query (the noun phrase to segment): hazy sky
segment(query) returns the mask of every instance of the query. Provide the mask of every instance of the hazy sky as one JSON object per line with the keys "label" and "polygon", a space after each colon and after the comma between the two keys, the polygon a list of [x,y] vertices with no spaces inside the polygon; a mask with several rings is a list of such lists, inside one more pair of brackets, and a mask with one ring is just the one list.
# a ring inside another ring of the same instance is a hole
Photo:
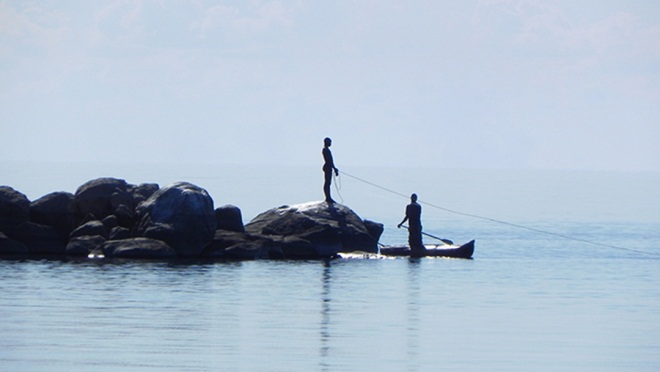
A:
{"label": "hazy sky", "polygon": [[660,1],[548,1],[138,1],[20,1],[0,1],[0,160],[77,161],[280,164],[320,165],[323,138],[331,135],[337,166],[407,165],[458,168],[524,168],[642,170],[660,171]]}

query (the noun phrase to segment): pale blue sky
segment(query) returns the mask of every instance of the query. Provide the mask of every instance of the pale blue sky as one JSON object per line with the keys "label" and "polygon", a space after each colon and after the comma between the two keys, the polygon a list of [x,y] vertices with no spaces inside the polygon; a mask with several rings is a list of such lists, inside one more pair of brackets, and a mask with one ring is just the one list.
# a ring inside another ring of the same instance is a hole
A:
{"label": "pale blue sky", "polygon": [[322,138],[331,135],[337,166],[408,165],[449,168],[532,168],[660,171],[660,1],[203,1],[83,1],[0,1],[0,156],[3,161],[79,161],[278,164],[321,165]]}

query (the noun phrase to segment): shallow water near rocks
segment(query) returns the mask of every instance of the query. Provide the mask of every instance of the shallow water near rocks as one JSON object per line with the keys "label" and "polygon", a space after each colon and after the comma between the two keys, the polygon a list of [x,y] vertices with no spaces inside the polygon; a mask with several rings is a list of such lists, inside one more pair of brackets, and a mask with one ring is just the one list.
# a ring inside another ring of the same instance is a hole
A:
{"label": "shallow water near rocks", "polygon": [[[425,231],[460,243],[476,238],[474,259],[384,259],[357,257],[322,261],[177,262],[77,260],[0,260],[0,364],[3,370],[359,370],[426,371],[442,369],[461,370],[658,370],[660,363],[660,220],[658,214],[658,175],[632,175],[568,173],[457,173],[442,172],[434,189],[419,182],[414,173],[402,169],[387,187],[405,191],[411,181],[423,201],[599,243],[607,246],[563,239],[423,207]],[[362,216],[386,224],[382,243],[405,243],[406,232],[396,229],[407,201],[342,177],[341,197]],[[222,177],[190,180],[175,172],[166,177],[188,180],[208,189],[217,205],[233,203],[243,208],[246,222],[260,211],[283,204],[314,200],[306,181],[257,195],[244,204]],[[354,173],[377,183],[381,171],[366,169]],[[132,183],[164,181],[137,177],[138,170],[122,176]],[[16,174],[5,172],[8,184],[22,191]],[[243,169],[246,180],[273,176]],[[489,179],[489,188],[476,188],[476,182]],[[24,190],[31,199],[41,196],[39,191]],[[56,183],[49,191],[61,189]]]}

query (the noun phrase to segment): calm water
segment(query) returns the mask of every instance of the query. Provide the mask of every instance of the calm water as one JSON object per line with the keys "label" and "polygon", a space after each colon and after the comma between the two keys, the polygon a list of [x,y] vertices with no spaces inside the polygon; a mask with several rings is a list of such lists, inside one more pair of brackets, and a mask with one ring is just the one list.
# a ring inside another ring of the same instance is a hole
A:
{"label": "calm water", "polygon": [[[425,231],[461,242],[477,238],[475,260],[425,259],[344,259],[329,261],[266,261],[231,263],[99,262],[83,260],[0,261],[0,369],[13,371],[26,370],[393,370],[660,370],[660,254],[659,175],[633,174],[538,172],[439,172],[361,169],[354,174],[400,192],[416,192],[428,203],[608,245],[604,246],[568,240],[424,207]],[[4,182],[26,193],[32,199],[55,190],[75,191],[75,187],[90,178],[109,175],[124,178],[131,183],[188,180],[208,189],[217,205],[231,203],[241,206],[246,221],[262,210],[282,204],[321,199],[320,171],[305,179],[296,168],[280,170],[217,168],[214,177],[200,177],[197,170],[127,167],[67,171],[54,167],[26,174],[25,168],[3,165]],[[362,216],[385,223],[384,243],[405,242],[405,232],[392,228],[401,219],[406,200],[343,176],[341,197]]]}

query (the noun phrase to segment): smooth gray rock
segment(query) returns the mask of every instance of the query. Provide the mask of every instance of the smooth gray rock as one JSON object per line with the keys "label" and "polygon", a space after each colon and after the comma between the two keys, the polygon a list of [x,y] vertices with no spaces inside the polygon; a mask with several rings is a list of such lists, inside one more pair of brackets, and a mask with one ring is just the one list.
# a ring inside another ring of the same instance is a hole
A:
{"label": "smooth gray rock", "polygon": [[264,241],[250,241],[243,243],[234,245],[229,247],[225,250],[223,258],[227,259],[244,260],[248,260],[267,259],[271,258],[271,252],[274,248],[272,242]]}
{"label": "smooth gray rock", "polygon": [[116,226],[110,231],[109,236],[109,240],[118,240],[130,238],[130,230],[124,227],[120,226]]}
{"label": "smooth gray rock", "polygon": [[272,235],[284,237],[294,236],[312,243],[316,250],[316,257],[331,257],[340,252],[362,251],[369,252],[377,252],[377,239],[371,236],[364,222],[356,213],[346,206],[335,203],[329,204],[325,202],[311,202],[303,204],[274,208],[259,215],[245,226],[246,232],[257,235]]}
{"label": "smooth gray rock", "polygon": [[135,225],[136,221],[136,215],[135,210],[127,206],[128,205],[120,204],[114,212],[117,217],[120,226],[125,227],[130,229]]}
{"label": "smooth gray rock", "polygon": [[364,221],[365,227],[366,227],[369,234],[374,241],[378,242],[381,236],[384,231],[384,224],[365,219]]}
{"label": "smooth gray rock", "polygon": [[225,206],[218,207],[215,211],[216,220],[217,224],[217,229],[224,230],[239,232],[244,232],[245,230],[242,218],[242,214],[241,209],[237,207],[232,205],[223,205]]}
{"label": "smooth gray rock", "polygon": [[96,235],[94,236],[81,236],[75,237],[70,240],[66,246],[65,251],[66,256],[88,256],[91,252],[100,247],[107,240],[101,236]]}
{"label": "smooth gray rock", "polygon": [[109,231],[110,231],[115,227],[119,226],[119,222],[118,218],[114,215],[109,215],[102,219],[101,221],[108,232]]}
{"label": "smooth gray rock", "polygon": [[132,186],[130,189],[133,198],[133,202],[136,207],[142,202],[146,201],[149,197],[159,190],[159,185],[155,183],[144,183],[137,186]]}
{"label": "smooth gray rock", "polygon": [[14,235],[14,239],[26,245],[30,254],[45,255],[64,255],[66,244],[58,232],[51,226],[42,225],[31,222],[27,222],[16,228]]}
{"label": "smooth gray rock", "polygon": [[28,247],[24,244],[20,242],[11,239],[7,237],[4,233],[0,232],[0,256],[23,255],[27,255],[29,252]]}
{"label": "smooth gray rock", "polygon": [[180,182],[165,187],[157,191],[137,208],[138,220],[134,229],[134,236],[145,237],[164,241],[182,257],[198,257],[202,251],[213,239],[216,229],[216,220],[214,212],[213,201],[206,190],[186,182]]}
{"label": "smooth gray rock", "polygon": [[250,260],[261,259],[280,259],[285,257],[281,249],[281,244],[267,237],[255,236],[242,232],[237,232],[226,230],[217,230],[213,240],[204,250],[202,256],[207,258],[224,259]]}
{"label": "smooth gray rock", "polygon": [[76,191],[74,197],[75,204],[78,215],[81,218],[90,214],[94,215],[97,219],[102,219],[111,214],[114,214],[115,209],[119,205],[121,200],[130,200],[132,204],[132,198],[128,192],[128,185],[125,180],[112,178],[99,178],[87,182],[79,187]]}
{"label": "smooth gray rock", "polygon": [[108,231],[102,221],[96,220],[92,220],[85,223],[78,227],[70,233],[69,239],[81,236],[94,236],[96,235],[101,236],[105,239],[108,239]]}
{"label": "smooth gray rock", "polygon": [[159,240],[147,238],[130,238],[121,240],[107,241],[101,245],[101,249],[106,257],[121,258],[163,259],[171,259],[177,257],[177,253],[166,243]]}
{"label": "smooth gray rock", "polygon": [[29,221],[30,215],[30,203],[27,197],[22,193],[8,186],[0,186],[0,230],[11,237],[15,229],[19,226]]}
{"label": "smooth gray rock", "polygon": [[53,227],[60,235],[64,240],[68,239],[70,233],[75,229],[76,217],[74,201],[74,195],[67,192],[54,192],[41,197],[30,204],[30,221],[36,223]]}
{"label": "smooth gray rock", "polygon": [[[283,238],[281,245],[282,252],[285,258],[290,259],[314,259],[319,258],[319,251],[326,251],[333,252],[338,251],[341,247],[341,242],[336,240],[332,243],[333,245],[325,249],[320,249],[308,240],[295,236],[288,236]],[[322,257],[331,257],[331,255],[324,254]],[[325,244],[330,244],[326,242]]]}

